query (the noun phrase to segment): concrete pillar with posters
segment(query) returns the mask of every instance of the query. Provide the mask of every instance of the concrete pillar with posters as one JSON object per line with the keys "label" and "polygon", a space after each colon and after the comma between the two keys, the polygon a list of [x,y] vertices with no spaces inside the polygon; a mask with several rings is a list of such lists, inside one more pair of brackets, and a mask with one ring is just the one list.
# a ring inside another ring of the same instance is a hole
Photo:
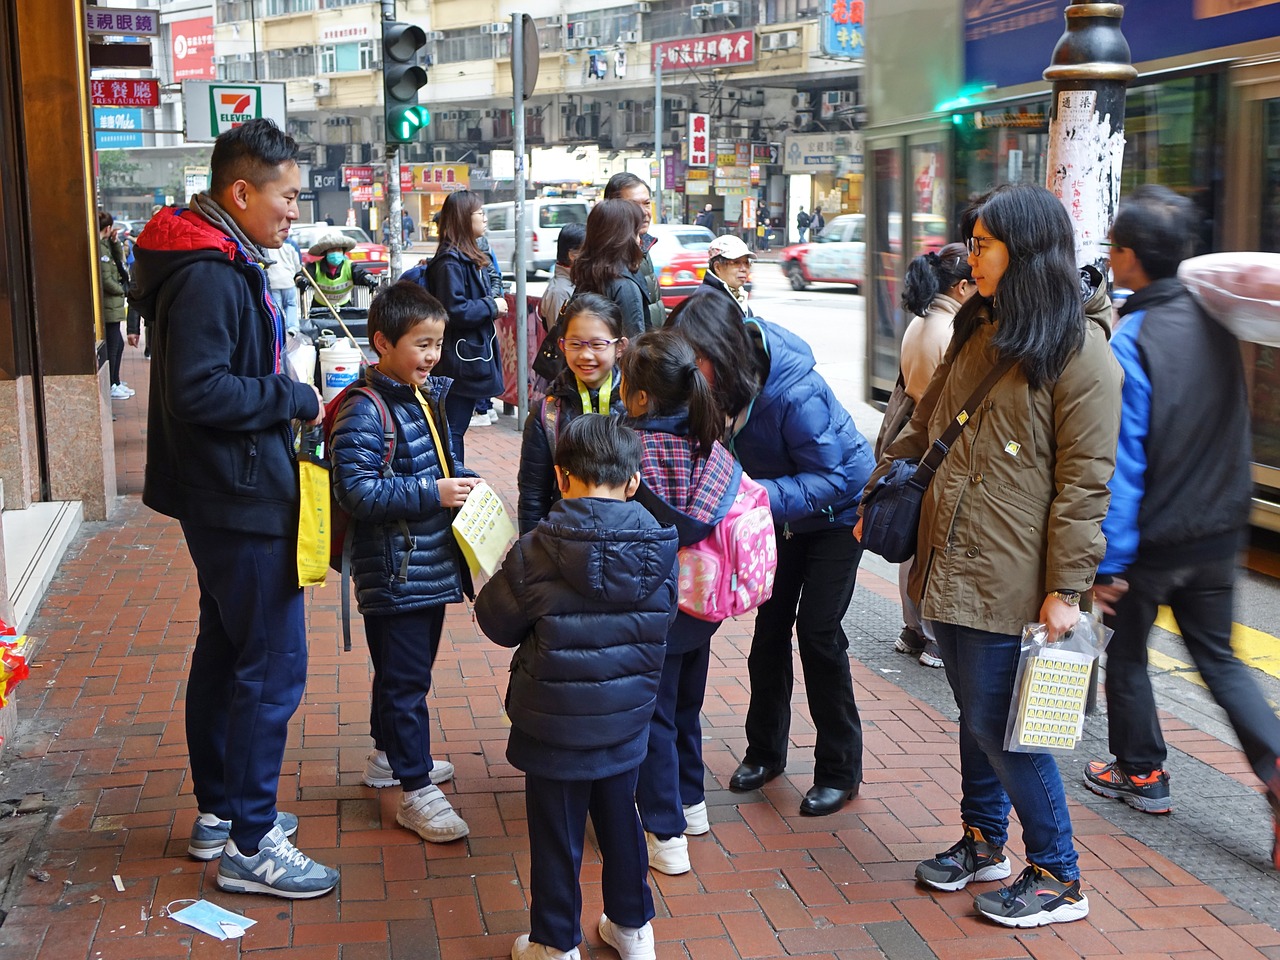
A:
{"label": "concrete pillar with posters", "polygon": [[1072,2],[1065,9],[1066,29],[1053,51],[1050,65],[1042,75],[1053,84],[1050,120],[1046,186],[1061,199],[1074,225],[1078,266],[1093,265],[1107,276],[1106,240],[1119,198],[1124,144],[1125,90],[1136,74],[1121,27],[1124,9],[1120,3]]}

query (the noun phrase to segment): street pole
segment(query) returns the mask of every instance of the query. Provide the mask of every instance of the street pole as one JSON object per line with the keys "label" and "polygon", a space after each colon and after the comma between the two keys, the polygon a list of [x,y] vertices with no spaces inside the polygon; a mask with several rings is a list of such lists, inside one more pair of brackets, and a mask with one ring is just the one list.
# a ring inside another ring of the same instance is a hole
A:
{"label": "street pole", "polygon": [[527,281],[524,237],[526,176],[525,165],[525,138],[526,132],[524,106],[525,91],[524,50],[524,13],[512,13],[511,17],[512,53],[514,160],[514,235],[516,239],[513,266],[515,277],[515,310],[514,323],[516,334],[517,364],[517,407],[516,430],[522,430],[526,418],[528,402],[528,374]]}
{"label": "street pole", "polygon": [[664,179],[663,149],[664,131],[662,73],[662,65],[664,57],[660,55],[654,68],[655,86],[654,126],[655,136],[655,155],[657,159],[657,188],[656,195],[653,199],[653,223],[663,223]]}
{"label": "street pole", "polygon": [[1119,199],[1124,142],[1125,88],[1138,75],[1132,65],[1129,47],[1120,26],[1125,8],[1119,3],[1071,2],[1065,9],[1066,29],[1055,48],[1044,78],[1052,82],[1046,187],[1061,199],[1074,225],[1077,265],[1093,265],[1107,277],[1106,241]]}
{"label": "street pole", "polygon": [[[400,154],[398,144],[390,142],[390,131],[384,131],[386,171],[384,184],[387,201],[387,218],[389,222],[390,253],[389,264],[390,281],[395,282],[402,272],[402,201],[400,181]],[[381,5],[382,17],[383,21],[394,21],[396,16],[395,7],[395,0],[382,0]]]}

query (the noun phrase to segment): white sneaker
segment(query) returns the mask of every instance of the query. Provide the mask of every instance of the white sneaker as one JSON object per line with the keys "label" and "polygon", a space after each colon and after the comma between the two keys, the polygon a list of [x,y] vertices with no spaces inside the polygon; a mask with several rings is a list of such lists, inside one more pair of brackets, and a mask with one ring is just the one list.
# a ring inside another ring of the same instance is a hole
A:
{"label": "white sneaker", "polygon": [[646,831],[646,840],[650,867],[658,872],[673,876],[689,872],[691,868],[688,852],[688,842],[686,837],[682,835],[663,840]]}
{"label": "white sneaker", "polygon": [[602,913],[599,923],[599,932],[603,940],[617,951],[622,960],[657,960],[651,923],[646,923],[640,928],[630,928],[617,925]]}
{"label": "white sneaker", "polygon": [[479,427],[492,425],[487,411],[482,413],[473,413],[469,423],[469,427]]}
{"label": "white sneaker", "polygon": [[468,836],[469,827],[453,808],[438,787],[432,784],[411,795],[406,794],[402,797],[396,818],[398,824],[416,833],[426,841],[438,843],[448,842]]}
{"label": "white sneaker", "polygon": [[134,396],[136,392],[127,382],[121,381],[119,385],[130,397]]}
{"label": "white sneaker", "polygon": [[130,398],[134,394],[121,384],[117,384],[111,387],[110,396],[111,400],[125,400]]}
{"label": "white sneaker", "polygon": [[[382,788],[400,785],[400,780],[394,776],[385,752],[376,750],[371,752],[367,758],[365,771],[362,780],[365,785],[376,788]],[[430,783],[437,784],[447,782],[453,778],[455,771],[454,765],[447,760],[434,760],[430,775]]]}
{"label": "white sneaker", "polygon": [[490,422],[495,424],[499,422],[501,416],[495,404],[488,412]]}
{"label": "white sneaker", "polygon": [[532,942],[527,934],[519,936],[512,947],[511,956],[512,960],[580,960],[579,949],[575,947],[568,951],[560,951],[540,943]]}
{"label": "white sneaker", "polygon": [[710,829],[707,807],[705,801],[697,804],[683,807],[686,823],[685,835],[701,836],[708,833]]}

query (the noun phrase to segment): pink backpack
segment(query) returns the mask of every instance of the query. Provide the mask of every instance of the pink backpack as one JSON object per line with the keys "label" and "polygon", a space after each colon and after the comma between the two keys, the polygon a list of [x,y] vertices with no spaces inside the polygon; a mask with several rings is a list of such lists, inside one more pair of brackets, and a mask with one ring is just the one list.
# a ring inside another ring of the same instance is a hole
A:
{"label": "pink backpack", "polygon": [[700,620],[718,622],[754,609],[770,598],[773,588],[777,558],[775,533],[767,491],[743,472],[737,495],[726,517],[704,541],[679,549],[678,607],[681,611]]}

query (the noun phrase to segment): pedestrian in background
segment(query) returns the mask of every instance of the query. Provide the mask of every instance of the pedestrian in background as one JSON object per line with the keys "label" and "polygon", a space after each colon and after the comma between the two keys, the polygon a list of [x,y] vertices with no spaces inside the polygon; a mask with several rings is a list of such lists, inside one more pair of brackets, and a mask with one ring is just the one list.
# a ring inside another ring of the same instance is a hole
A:
{"label": "pedestrian in background", "polygon": [[934,632],[960,715],[961,813],[963,835],[957,844],[916,866],[916,880],[935,889],[956,892],[972,881],[1002,879],[1011,873],[1005,852],[1010,804],[1020,817],[1028,866],[1010,887],[977,896],[974,909],[1003,926],[1026,927],[1081,919],[1088,914],[1061,776],[1051,754],[1006,751],[1004,741],[1015,685],[1023,627],[1032,622],[1045,623],[1050,643],[1079,622],[1079,594],[1091,586],[1105,545],[1101,531],[1119,428],[1121,372],[1108,347],[1110,307],[1101,278],[1093,275],[1086,319],[1070,221],[1061,202],[1042,186],[1018,185],[997,188],[981,207],[969,243],[969,263],[978,292],[956,313],[953,342],[907,426],[886,451],[865,489],[869,490],[897,459],[919,459],[942,433],[996,364],[1008,367],[970,416],[965,433],[942,461],[925,495],[909,589]]}
{"label": "pedestrian in background", "polygon": [[555,467],[562,498],[534,530],[522,536],[476,599],[475,616],[482,631],[497,644],[514,648],[505,704],[511,727],[506,755],[511,764],[524,772],[529,844],[530,932],[517,938],[511,952],[512,960],[578,960],[582,905],[580,876],[587,816],[591,818],[602,861],[600,937],[626,960],[654,960],[653,909],[644,836],[635,806],[637,772],[645,754],[667,634],[677,609],[677,532],[659,523],[643,506],[629,501],[640,483],[641,443],[635,432],[616,419],[587,414],[565,425],[556,447]]}
{"label": "pedestrian in background", "polygon": [[825,226],[825,219],[821,208],[817,207],[813,212],[809,222],[810,240],[816,240],[821,234]]}
{"label": "pedestrian in background", "polygon": [[570,270],[576,294],[593,293],[602,295],[618,304],[622,312],[624,337],[633,338],[648,329],[648,289],[639,271],[643,258],[640,238],[644,219],[640,205],[624,199],[607,199],[597,203],[588,216],[583,249]]}
{"label": "pedestrian in background", "polygon": [[267,119],[253,119],[219,135],[212,149],[209,192],[193,195],[189,208],[164,208],[147,224],[135,251],[134,298],[144,319],[155,325],[143,503],[179,521],[195,568],[199,594],[199,624],[186,689],[186,731],[197,814],[187,852],[200,861],[220,858],[216,882],[221,890],[270,894],[291,899],[321,896],[337,886],[338,872],[311,861],[288,841],[298,828],[298,817],[275,808],[290,719],[301,701],[307,674],[305,607],[297,570],[298,476],[292,421],[321,424],[324,408],[315,386],[296,381],[284,370],[284,323],[269,294],[264,265],[287,238],[301,191],[296,142]]}
{"label": "pedestrian in background", "polygon": [[268,268],[268,278],[273,299],[284,317],[286,331],[298,331],[300,327],[298,291],[295,280],[301,268],[300,254],[292,240],[286,240],[273,254],[274,260]]}
{"label": "pedestrian in background", "polygon": [[[965,244],[952,242],[937,252],[918,256],[908,265],[903,282],[902,306],[912,317],[903,335],[900,356],[900,371],[904,391],[913,407],[919,404],[952,339],[954,316],[975,290]],[[894,649],[917,659],[922,666],[941,668],[943,664],[930,624],[921,620],[918,609],[907,586],[913,562],[909,560],[899,565],[898,574],[905,623]],[[895,437],[882,435],[877,444],[877,458]]]}
{"label": "pedestrian in background", "polygon": [[494,296],[488,273],[492,265],[491,257],[479,249],[476,241],[487,231],[487,218],[479,195],[466,189],[449,194],[440,210],[438,250],[426,269],[427,290],[443,304],[449,318],[441,357],[435,374],[449,377],[455,382],[443,401],[452,439],[453,453],[460,462],[465,462],[464,437],[474,413],[476,400],[500,395],[504,385],[495,321],[508,312],[505,297]]}
{"label": "pedestrian in background", "polygon": [[1194,300],[1176,276],[1180,261],[1190,254],[1195,231],[1193,203],[1163,186],[1143,185],[1121,203],[1111,231],[1111,265],[1117,285],[1131,290],[1111,346],[1124,371],[1124,404],[1110,510],[1102,525],[1107,544],[1094,593],[1115,632],[1107,648],[1105,685],[1111,762],[1095,761],[1087,766],[1083,781],[1090,790],[1152,815],[1173,812],[1166,752],[1148,670],[1148,637],[1160,605],[1169,605],[1199,674],[1229,719],[1275,813],[1273,865],[1280,870],[1280,720],[1231,644],[1237,553],[1246,543],[1252,496],[1249,405],[1238,341]]}
{"label": "pedestrian in background", "polygon": [[[496,254],[492,249],[486,234],[476,238],[476,247],[488,257],[489,262],[484,272],[490,296],[496,300],[501,299],[505,304],[506,290],[504,285],[502,272]],[[476,401],[470,423],[471,427],[487,426],[497,422],[499,418],[491,397],[480,397]]]}
{"label": "pedestrian in background", "polygon": [[796,216],[796,224],[798,235],[798,242],[802,243],[806,242],[806,235],[811,223],[811,218],[802,205]]}
{"label": "pedestrian in background", "polygon": [[714,209],[712,203],[707,203],[704,208],[695,218],[695,225],[702,226],[715,233]]}
{"label": "pedestrian in background", "polygon": [[98,239],[99,277],[104,335],[107,351],[111,400],[127,400],[135,393],[121,378],[121,368],[124,346],[124,336],[120,325],[126,320],[126,292],[131,282],[123,260],[123,253],[118,239],[113,216],[105,211],[98,211],[99,235]]}
{"label": "pedestrian in background", "polygon": [[565,303],[572,297],[574,289],[571,273],[571,268],[581,251],[585,237],[585,228],[583,224],[571,223],[561,228],[557,243],[557,256],[552,275],[539,302],[539,311],[544,331],[549,331],[555,324]]}
{"label": "pedestrian in background", "polygon": [[617,199],[630,200],[639,206],[643,217],[640,236],[642,258],[638,271],[644,285],[646,297],[646,329],[658,329],[665,323],[666,313],[657,276],[650,254],[651,250],[658,238],[649,233],[652,220],[651,190],[648,184],[636,175],[628,172],[612,175],[606,186],[604,195],[606,199]]}
{"label": "pedestrian in background", "polygon": [[792,632],[794,626],[810,712],[816,730],[813,781],[799,808],[802,815],[819,816],[837,812],[856,794],[862,778],[862,730],[851,681],[847,638],[840,623],[851,600],[862,550],[852,533],[862,489],[875,464],[870,447],[820,374],[808,344],[782,327],[753,318],[745,321],[739,308],[722,294],[698,291],[674,310],[669,323],[689,341],[725,415],[730,419],[726,444],[748,474],[766,488],[777,533],[777,565],[772,598],[758,608],[748,662],[750,702],[746,719],[747,751],[728,784],[733,791],[754,791],[786,769],[793,683]]}

